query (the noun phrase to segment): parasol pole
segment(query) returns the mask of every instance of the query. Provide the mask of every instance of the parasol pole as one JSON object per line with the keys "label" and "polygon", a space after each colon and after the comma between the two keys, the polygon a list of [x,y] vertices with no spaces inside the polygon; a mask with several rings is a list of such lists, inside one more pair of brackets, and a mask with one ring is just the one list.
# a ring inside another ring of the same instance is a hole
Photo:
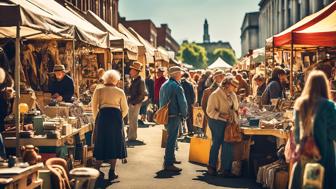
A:
{"label": "parasol pole", "polygon": [[20,71],[21,67],[20,58],[20,40],[21,42],[20,33],[20,23],[18,22],[16,27],[16,31],[15,50],[15,88],[16,94],[15,99],[16,103],[15,110],[15,115],[16,135],[16,156],[19,157],[20,155],[20,134],[19,136],[20,130],[20,113],[19,109],[20,91]]}
{"label": "parasol pole", "polygon": [[122,72],[123,84],[122,82],[123,86],[122,84],[123,90],[125,90],[125,69],[124,71],[125,67],[125,52],[123,51],[125,51],[123,48],[122,55]]}
{"label": "parasol pole", "polygon": [[293,80],[293,72],[294,56],[294,48],[293,44],[294,46],[293,41],[293,32],[291,32],[291,54],[290,69],[290,95],[293,96],[294,96]]}

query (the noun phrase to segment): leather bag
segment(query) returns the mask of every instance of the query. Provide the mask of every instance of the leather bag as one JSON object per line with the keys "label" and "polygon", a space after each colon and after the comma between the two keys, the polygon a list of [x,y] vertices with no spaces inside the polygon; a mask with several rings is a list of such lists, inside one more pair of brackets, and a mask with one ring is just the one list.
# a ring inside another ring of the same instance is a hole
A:
{"label": "leather bag", "polygon": [[234,123],[229,123],[227,127],[225,128],[224,139],[225,142],[240,142],[242,141],[242,137],[241,130],[238,124]]}
{"label": "leather bag", "polygon": [[228,124],[225,129],[224,137],[224,141],[227,142],[240,142],[242,141],[242,137],[241,130],[239,124],[237,124],[234,120],[233,116],[235,115],[231,114],[232,115],[230,121],[229,119]]}
{"label": "leather bag", "polygon": [[170,102],[167,103],[167,104],[163,106],[155,112],[154,117],[153,115],[153,120],[158,124],[164,124],[164,125],[168,124],[168,114],[169,106]]}

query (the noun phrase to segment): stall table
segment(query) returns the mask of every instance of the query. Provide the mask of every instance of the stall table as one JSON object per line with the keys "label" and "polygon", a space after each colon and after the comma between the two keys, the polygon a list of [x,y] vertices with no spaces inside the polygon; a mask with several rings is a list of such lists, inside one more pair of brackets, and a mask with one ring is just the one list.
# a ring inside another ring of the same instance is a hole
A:
{"label": "stall table", "polygon": [[[73,131],[71,134],[63,136],[60,137],[62,138],[56,139],[49,139],[45,136],[40,135],[36,136],[33,138],[20,138],[20,144],[21,146],[30,144],[36,146],[36,147],[43,146],[48,146],[57,147],[64,146],[65,142],[70,138],[77,134],[83,135],[84,134],[92,130],[90,124],[88,124],[83,126],[79,129],[73,129]],[[16,137],[6,137],[4,140],[5,147],[8,148],[15,148],[16,146]]]}
{"label": "stall table", "polygon": [[43,163],[39,163],[25,168],[16,167],[8,168],[0,168],[0,188],[11,189],[22,189],[20,188],[31,189],[41,187],[42,187],[42,180],[38,178],[38,170],[42,168],[43,168]]}
{"label": "stall table", "polygon": [[241,127],[242,133],[245,135],[269,135],[277,137],[281,139],[288,139],[289,137],[289,132],[286,131],[281,129],[263,129],[255,127]]}

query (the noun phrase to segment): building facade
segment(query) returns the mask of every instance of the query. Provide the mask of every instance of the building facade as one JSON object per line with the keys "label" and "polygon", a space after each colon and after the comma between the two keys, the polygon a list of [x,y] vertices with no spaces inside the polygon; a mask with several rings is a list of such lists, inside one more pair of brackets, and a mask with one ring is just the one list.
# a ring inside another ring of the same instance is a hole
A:
{"label": "building facade", "polygon": [[84,11],[84,12],[89,10],[93,12],[99,16],[101,18],[112,26],[116,28],[118,27],[118,6],[119,0],[55,0],[59,3],[64,5],[66,4],[70,4],[82,11]]}
{"label": "building facade", "polygon": [[150,20],[149,19],[145,20],[126,20],[125,17],[121,17],[119,21],[126,27],[128,28],[129,27],[133,28],[134,30],[151,44],[155,47],[157,47],[157,38],[158,34],[157,33],[157,29],[154,23]]}
{"label": "building facade", "polygon": [[250,13],[246,13],[241,27],[241,54],[242,56],[246,55],[249,51],[255,49],[260,48],[259,43],[259,12],[252,12]]}
{"label": "building facade", "polygon": [[167,24],[161,24],[161,26],[159,27],[157,27],[157,45],[160,46],[161,46],[170,51],[174,51],[176,55],[178,53],[179,49],[180,46],[172,36],[171,34],[171,30],[168,26]]}
{"label": "building facade", "polygon": [[259,4],[260,9],[259,12],[259,46],[265,46],[265,40],[270,37],[281,32],[296,23],[303,18],[320,10],[326,6],[333,2],[333,0],[261,0]]}

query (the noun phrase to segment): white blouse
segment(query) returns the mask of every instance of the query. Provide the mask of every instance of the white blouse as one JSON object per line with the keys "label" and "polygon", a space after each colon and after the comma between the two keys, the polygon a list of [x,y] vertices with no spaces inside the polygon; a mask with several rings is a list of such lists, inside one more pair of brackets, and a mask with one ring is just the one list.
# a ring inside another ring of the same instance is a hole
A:
{"label": "white blouse", "polygon": [[110,107],[117,108],[121,110],[122,116],[123,118],[127,115],[128,111],[128,106],[126,96],[123,90],[117,87],[113,86],[105,86],[97,88],[96,89],[93,94],[91,104],[92,104],[92,108],[94,119],[95,119],[98,113],[100,108],[106,107]]}

